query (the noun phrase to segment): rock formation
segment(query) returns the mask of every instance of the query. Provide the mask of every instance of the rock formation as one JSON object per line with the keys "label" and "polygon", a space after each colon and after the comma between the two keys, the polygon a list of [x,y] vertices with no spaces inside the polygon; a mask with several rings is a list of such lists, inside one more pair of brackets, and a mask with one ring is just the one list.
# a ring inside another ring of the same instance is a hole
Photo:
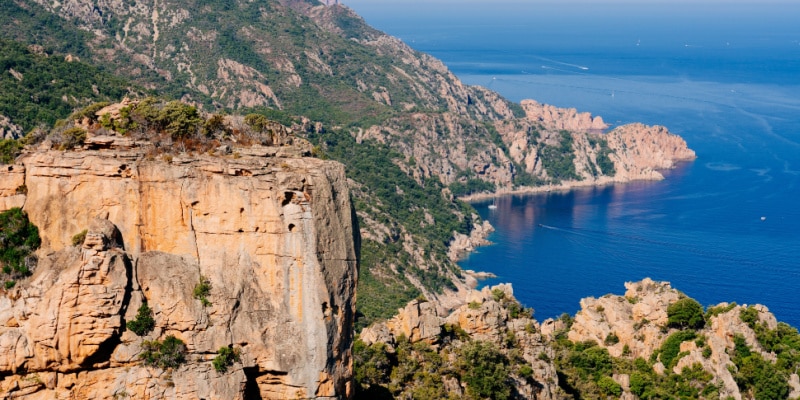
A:
{"label": "rock formation", "polygon": [[[530,364],[532,372],[530,376],[513,377],[515,389],[522,398],[541,399],[553,399],[562,398],[555,367],[552,362],[553,351],[541,333],[540,325],[526,312],[517,308],[518,304],[514,298],[511,285],[502,284],[491,288],[487,287],[479,291],[472,291],[462,300],[465,304],[446,315],[439,315],[437,308],[427,301],[415,300],[411,302],[390,320],[372,325],[360,332],[360,339],[367,344],[384,343],[391,352],[401,336],[413,343],[424,342],[439,350],[443,356],[452,358],[461,346],[466,344],[466,337],[448,338],[447,332],[461,332],[472,341],[489,342],[507,354],[519,352],[522,362]],[[458,396],[462,386],[456,381],[449,394]]]}
{"label": "rock formation", "polygon": [[545,104],[541,104],[532,99],[524,100],[520,103],[526,115],[526,119],[533,121],[539,122],[544,126],[550,129],[559,130],[565,130],[581,132],[594,131],[602,131],[609,127],[600,116],[592,117],[589,112],[578,113],[576,109],[572,108],[567,109]]}
{"label": "rock formation", "polygon": [[[593,341],[606,348],[611,356],[647,359],[662,346],[669,336],[679,330],[668,327],[668,306],[686,296],[671,287],[668,282],[656,282],[648,278],[638,282],[625,284],[626,292],[624,296],[608,295],[598,298],[586,298],[581,301],[581,309],[576,315],[567,337],[574,342]],[[682,342],[672,373],[679,374],[684,368],[698,365],[712,376],[719,390],[720,398],[733,398],[739,400],[746,398],[734,378],[736,367],[732,361],[735,345],[734,338],[741,335],[750,351],[759,353],[766,361],[775,362],[776,354],[765,351],[757,339],[754,330],[743,321],[739,314],[748,307],[723,303],[715,307],[721,311],[711,317],[705,327],[697,331],[697,336],[703,338],[705,348],[699,347],[694,339]],[[777,321],[767,308],[761,305],[756,305],[751,307],[756,313],[756,323],[765,325],[766,329],[776,329]],[[800,392],[797,385],[791,384],[798,380],[796,372],[790,376],[789,382],[794,394]],[[664,374],[666,366],[659,361],[654,366],[657,373]],[[630,377],[619,376],[616,382],[622,382]],[[608,341],[609,335],[613,335],[618,340]],[[549,320],[542,325],[553,325],[553,321]],[[552,334],[553,329],[546,332]]]}
{"label": "rock formation", "polygon": [[3,115],[0,115],[0,140],[5,139],[17,139],[23,136],[23,131],[21,127],[11,122],[9,118]]}
{"label": "rock formation", "polygon": [[[32,276],[0,295],[0,396],[35,398],[113,398],[117,397],[182,399],[217,398],[344,398],[350,395],[352,327],[354,316],[358,235],[342,165],[303,156],[293,147],[260,147],[235,149],[231,155],[153,156],[144,148],[121,139],[119,144],[113,139],[102,149],[65,152],[44,150],[29,153],[0,171],[0,207],[22,206],[43,237],[39,264]],[[143,340],[162,340],[171,334],[186,343],[186,363],[170,371],[142,364]],[[156,327],[143,338],[126,328],[144,302],[152,309]],[[211,362],[220,347],[231,347],[241,352],[240,360],[224,372],[215,371]],[[73,247],[73,236],[87,228],[86,241]],[[195,288],[203,281],[210,287],[200,300]]]}

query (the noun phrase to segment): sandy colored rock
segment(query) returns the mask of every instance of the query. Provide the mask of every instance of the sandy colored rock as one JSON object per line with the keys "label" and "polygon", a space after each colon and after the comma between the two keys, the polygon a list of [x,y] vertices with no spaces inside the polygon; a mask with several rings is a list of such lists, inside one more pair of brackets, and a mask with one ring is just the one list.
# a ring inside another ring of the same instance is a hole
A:
{"label": "sandy colored rock", "polygon": [[538,103],[536,100],[527,99],[520,103],[526,115],[527,119],[538,122],[549,128],[557,130],[582,131],[601,131],[609,127],[600,116],[593,117],[587,112],[580,113],[574,108],[560,108],[550,105]]}
{"label": "sandy colored rock", "polygon": [[[45,255],[33,276],[0,297],[0,374],[62,374],[52,383],[23,386],[24,376],[3,375],[0,391],[43,398],[112,398],[125,393],[132,398],[198,399],[203,398],[236,399],[259,394],[263,399],[303,398],[336,399],[350,396],[352,371],[351,350],[355,295],[357,230],[342,166],[337,163],[302,157],[288,146],[269,157],[244,155],[239,158],[174,156],[170,162],[150,159],[138,150],[121,151],[109,146],[97,150],[33,152],[23,157],[17,171],[3,171],[4,176],[22,179],[28,190],[23,208],[40,230]],[[172,334],[187,344],[186,363],[168,374],[157,368],[144,366],[139,359],[143,339],[160,339]],[[133,319],[143,301],[153,310],[156,328],[144,338],[125,330],[125,322]],[[223,374],[214,371],[211,362],[220,347],[233,346],[241,351],[241,360]],[[206,307],[195,295],[194,288],[204,278],[210,285]],[[78,247],[71,246],[72,236],[88,227],[85,241]],[[0,199],[16,195],[4,190]]]}

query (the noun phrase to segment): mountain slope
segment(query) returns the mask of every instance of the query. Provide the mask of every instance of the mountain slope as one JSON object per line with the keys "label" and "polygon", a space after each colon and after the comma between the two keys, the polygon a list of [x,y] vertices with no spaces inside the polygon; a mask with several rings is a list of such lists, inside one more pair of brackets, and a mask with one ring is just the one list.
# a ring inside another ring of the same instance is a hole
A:
{"label": "mountain slope", "polygon": [[[461,301],[444,294],[466,290],[465,278],[453,261],[460,251],[481,241],[481,221],[469,206],[454,198],[479,192],[526,190],[543,185],[581,185],[660,177],[655,169],[692,156],[683,142],[662,130],[647,128],[605,136],[588,130],[584,115],[551,109],[545,116],[532,107],[511,103],[488,89],[463,85],[439,60],[413,50],[398,40],[373,29],[345,6],[327,6],[315,1],[240,1],[176,0],[121,2],[15,0],[12,6],[0,10],[0,22],[5,36],[71,53],[167,97],[196,103],[207,111],[258,112],[296,123],[295,127],[317,146],[316,154],[337,159],[346,165],[364,237],[360,308],[364,315],[360,323],[390,316],[408,300],[421,294],[447,309]],[[659,152],[660,146],[675,142],[677,148]],[[650,155],[657,156],[657,166],[647,161]]]}

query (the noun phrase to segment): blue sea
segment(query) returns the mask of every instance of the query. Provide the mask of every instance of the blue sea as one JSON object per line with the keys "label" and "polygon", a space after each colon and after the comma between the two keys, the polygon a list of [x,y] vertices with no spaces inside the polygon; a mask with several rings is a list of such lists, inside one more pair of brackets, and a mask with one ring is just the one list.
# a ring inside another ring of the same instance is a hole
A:
{"label": "blue sea", "polygon": [[462,261],[462,268],[493,272],[499,277],[482,283],[512,282],[517,299],[534,310],[538,320],[578,311],[580,298],[624,292],[623,283],[649,277],[667,282],[707,306],[725,301],[766,305],[781,320],[800,327],[800,60],[800,5],[787,3],[674,2],[643,5],[632,2],[615,3],[521,2],[357,0],[345,2],[366,18],[369,23],[438,58],[466,83],[486,86],[517,102],[525,98],[600,115],[613,125],[637,121],[662,125],[685,138],[699,159],[666,172],[666,180],[497,199],[497,210],[488,210],[489,201],[474,206],[496,228],[491,244]]}

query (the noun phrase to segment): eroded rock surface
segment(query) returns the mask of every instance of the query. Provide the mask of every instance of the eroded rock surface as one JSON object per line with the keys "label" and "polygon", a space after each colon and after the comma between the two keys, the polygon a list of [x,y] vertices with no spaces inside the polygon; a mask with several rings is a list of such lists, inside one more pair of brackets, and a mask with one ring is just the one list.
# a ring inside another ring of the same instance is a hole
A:
{"label": "eroded rock surface", "polygon": [[[252,155],[152,158],[135,146],[129,150],[44,151],[25,154],[17,165],[0,171],[0,205],[22,205],[42,237],[41,261],[34,275],[0,296],[0,393],[29,398],[113,398],[125,395],[135,398],[197,399],[202,398],[344,398],[350,395],[352,327],[355,301],[357,232],[343,170],[340,164],[295,155],[287,148],[265,149]],[[186,343],[186,363],[170,372],[144,365],[140,359],[143,340],[162,340],[170,334]],[[133,320],[144,301],[152,309],[156,327],[143,338],[125,329],[125,321]],[[222,373],[215,371],[211,363],[219,348],[229,346],[241,351],[241,360]],[[210,285],[205,306],[193,290],[203,279]],[[84,243],[73,247],[72,236],[88,228]],[[18,185],[26,185],[26,194],[15,191]]]}
{"label": "eroded rock surface", "polygon": [[[450,338],[451,332],[461,332],[471,340],[491,343],[506,354],[515,353],[531,366],[532,376],[514,377],[514,389],[522,398],[541,399],[554,399],[563,398],[558,385],[558,377],[552,360],[554,356],[553,349],[547,343],[547,338],[542,335],[540,326],[528,313],[509,310],[518,304],[513,295],[512,285],[502,284],[491,288],[487,287],[479,291],[470,291],[462,301],[463,305],[446,315],[440,315],[435,306],[425,300],[414,300],[398,311],[397,315],[388,321],[374,324],[362,331],[358,337],[367,344],[383,343],[392,351],[402,336],[412,343],[424,342],[430,345],[451,362],[460,347],[466,344],[465,338]],[[463,384],[454,378],[454,382],[444,382],[451,396],[460,396]],[[508,344],[512,337],[513,345]]]}
{"label": "eroded rock surface", "polygon": [[[675,328],[668,328],[668,307],[686,296],[671,287],[668,282],[657,282],[647,278],[642,281],[625,283],[626,291],[624,296],[610,294],[599,298],[585,298],[581,300],[581,309],[576,315],[567,337],[574,342],[593,341],[606,348],[611,356],[632,358],[641,357],[646,359],[659,350],[670,335],[679,331]],[[776,355],[765,351],[757,340],[755,332],[739,317],[746,307],[733,304],[721,303],[715,307],[725,311],[711,317],[703,329],[697,330],[697,337],[702,337],[706,348],[699,347],[694,339],[681,343],[677,361],[671,371],[678,375],[684,368],[699,365],[713,377],[719,389],[720,398],[733,398],[739,400],[747,397],[741,391],[733,377],[736,369],[731,356],[735,347],[734,337],[741,336],[751,350],[760,353],[764,359],[775,363]],[[756,304],[753,308],[757,313],[757,323],[766,325],[767,329],[775,329],[778,321],[767,308]],[[658,361],[654,368],[657,373],[664,374],[667,367]],[[609,335],[614,335],[617,340],[608,341]],[[549,320],[544,325],[553,325],[555,321]],[[551,335],[556,329],[546,331]],[[632,396],[628,391],[626,396]]]}

